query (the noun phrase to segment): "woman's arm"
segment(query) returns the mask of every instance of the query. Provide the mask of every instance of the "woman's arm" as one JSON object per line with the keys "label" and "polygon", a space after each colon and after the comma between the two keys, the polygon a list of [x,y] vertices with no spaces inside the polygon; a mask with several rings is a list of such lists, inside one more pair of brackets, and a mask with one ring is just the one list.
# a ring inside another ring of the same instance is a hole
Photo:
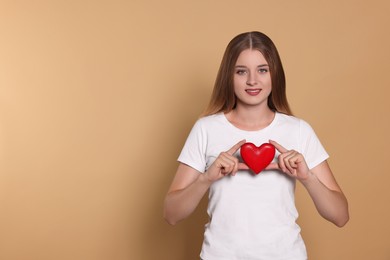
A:
{"label": "woman's arm", "polygon": [[222,178],[227,175],[235,175],[239,169],[248,169],[247,165],[240,163],[234,154],[245,142],[243,139],[227,151],[220,154],[206,172],[202,173],[189,166],[182,163],[178,167],[176,175],[166,196],[164,206],[164,217],[169,224],[174,225],[188,216],[193,212],[212,183]]}
{"label": "woman's arm", "polygon": [[288,150],[276,142],[270,140],[270,141],[280,153],[278,160],[278,163],[273,163],[266,168],[271,169],[279,169],[291,177],[295,178],[300,181],[307,190],[313,201],[320,215],[333,223],[338,227],[342,227],[348,222],[349,218],[348,204],[347,200],[336,181],[326,160],[310,170],[307,165],[303,155],[296,151],[292,150]]}
{"label": "woman's arm", "polygon": [[349,219],[348,203],[346,198],[336,181],[330,168],[326,160],[310,171],[309,175],[306,179],[300,180],[303,185],[307,190],[313,201],[318,211],[321,216],[335,224],[336,226],[341,227],[347,223]]}
{"label": "woman's arm", "polygon": [[181,163],[177,170],[176,175],[166,196],[164,206],[164,217],[169,224],[174,225],[185,218],[189,216],[195,209],[198,205],[200,201],[209,188],[212,183],[207,179],[205,175],[199,172],[191,167]]}

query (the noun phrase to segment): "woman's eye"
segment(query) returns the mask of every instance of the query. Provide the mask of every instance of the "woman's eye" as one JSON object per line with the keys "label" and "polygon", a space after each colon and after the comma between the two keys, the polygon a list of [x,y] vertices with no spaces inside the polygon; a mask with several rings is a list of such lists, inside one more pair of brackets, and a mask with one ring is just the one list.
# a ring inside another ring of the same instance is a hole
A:
{"label": "woman's eye", "polygon": [[268,71],[268,69],[262,68],[258,70],[260,71],[258,72],[263,73],[267,73]]}
{"label": "woman's eye", "polygon": [[238,70],[235,72],[239,75],[243,75],[247,72],[244,70]]}

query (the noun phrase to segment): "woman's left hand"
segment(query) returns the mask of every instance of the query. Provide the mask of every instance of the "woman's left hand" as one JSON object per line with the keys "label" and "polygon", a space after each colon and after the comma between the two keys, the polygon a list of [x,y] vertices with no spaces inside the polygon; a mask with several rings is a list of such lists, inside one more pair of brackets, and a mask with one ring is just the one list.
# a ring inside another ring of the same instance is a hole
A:
{"label": "woman's left hand", "polygon": [[288,175],[288,176],[293,177],[301,181],[305,180],[309,177],[311,173],[302,154],[294,150],[288,150],[275,141],[270,140],[270,143],[274,145],[276,149],[280,152],[277,163],[272,163],[265,168],[267,170],[276,169],[280,170]]}

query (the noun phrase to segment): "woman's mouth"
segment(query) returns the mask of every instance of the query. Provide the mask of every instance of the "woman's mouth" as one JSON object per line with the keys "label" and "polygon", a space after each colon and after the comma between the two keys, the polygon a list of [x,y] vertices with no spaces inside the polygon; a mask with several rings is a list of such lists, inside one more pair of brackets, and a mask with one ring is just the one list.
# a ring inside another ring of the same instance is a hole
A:
{"label": "woman's mouth", "polygon": [[245,90],[249,95],[254,96],[258,95],[261,91],[261,89],[247,89]]}

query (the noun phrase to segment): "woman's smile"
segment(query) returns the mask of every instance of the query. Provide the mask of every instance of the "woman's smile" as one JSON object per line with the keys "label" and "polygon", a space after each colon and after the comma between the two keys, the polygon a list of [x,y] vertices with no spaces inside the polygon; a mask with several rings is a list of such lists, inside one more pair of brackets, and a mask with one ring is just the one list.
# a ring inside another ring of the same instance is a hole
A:
{"label": "woman's smile", "polygon": [[252,96],[256,96],[260,93],[262,89],[257,88],[255,89],[252,88],[244,90],[250,95]]}

